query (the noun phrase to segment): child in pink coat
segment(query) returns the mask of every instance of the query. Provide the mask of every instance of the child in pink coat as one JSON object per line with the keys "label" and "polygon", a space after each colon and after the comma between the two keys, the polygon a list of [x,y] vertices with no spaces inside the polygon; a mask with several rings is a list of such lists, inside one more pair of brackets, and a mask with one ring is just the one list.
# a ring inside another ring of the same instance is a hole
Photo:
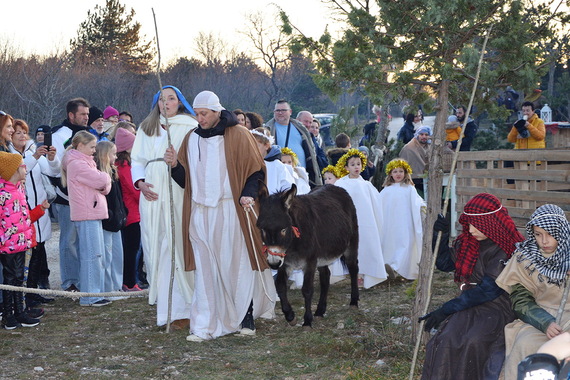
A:
{"label": "child in pink coat", "polygon": [[[105,251],[102,224],[102,220],[108,218],[107,202],[105,196],[111,190],[111,179],[109,175],[98,170],[93,157],[97,142],[95,136],[85,131],[79,131],[72,139],[71,147],[66,153],[62,162],[62,182],[67,185],[69,198],[71,221],[75,223],[78,233],[80,272],[79,276],[80,288],[82,292],[97,293],[103,292],[104,287],[103,255]],[[80,297],[80,306],[103,306],[108,305],[110,301],[101,297]]]}
{"label": "child in pink coat", "polygon": [[[23,163],[21,155],[4,152],[0,152],[0,211],[2,215],[0,230],[0,260],[2,264],[4,284],[21,287],[23,283],[24,271],[25,252],[32,247],[34,232],[26,200],[25,189],[23,182],[26,176],[26,167]],[[32,316],[24,309],[24,299],[22,291],[13,291],[3,290],[3,324],[5,329],[12,330],[19,326],[32,327],[38,325],[40,321],[36,317],[43,316],[43,309],[31,309]],[[50,205],[45,202],[41,206],[41,214]]]}

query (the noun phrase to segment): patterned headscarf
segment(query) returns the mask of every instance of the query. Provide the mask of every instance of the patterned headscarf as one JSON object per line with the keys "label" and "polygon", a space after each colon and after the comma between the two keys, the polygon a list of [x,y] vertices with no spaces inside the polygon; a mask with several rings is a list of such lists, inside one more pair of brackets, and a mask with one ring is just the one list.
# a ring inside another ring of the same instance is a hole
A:
{"label": "patterned headscarf", "polygon": [[481,193],[469,200],[464,207],[464,211],[460,217],[459,221],[463,229],[462,233],[457,237],[458,245],[456,264],[455,279],[456,282],[468,281],[472,273],[479,255],[479,241],[474,238],[469,232],[469,225],[472,225],[496,244],[501,247],[506,254],[510,258],[515,249],[515,244],[524,240],[524,238],[517,229],[506,208],[502,206],[498,198],[488,193]]}
{"label": "patterned headscarf", "polygon": [[[547,204],[540,207],[532,214],[531,218],[526,227],[527,235],[527,239],[523,242],[517,244],[517,251],[522,253],[521,261],[526,258],[532,262],[525,267],[531,273],[538,269],[539,274],[538,277],[539,281],[544,281],[544,276],[548,282],[561,286],[564,282],[567,273],[570,268],[570,224],[566,218],[564,211],[557,205]],[[547,257],[541,252],[534,235],[534,231],[533,226],[537,226],[547,231],[558,243],[556,251]]]}

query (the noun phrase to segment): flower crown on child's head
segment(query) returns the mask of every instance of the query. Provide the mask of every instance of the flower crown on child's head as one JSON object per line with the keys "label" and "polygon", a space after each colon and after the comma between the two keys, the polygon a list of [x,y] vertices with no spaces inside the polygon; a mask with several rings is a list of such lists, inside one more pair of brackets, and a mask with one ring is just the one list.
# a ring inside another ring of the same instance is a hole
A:
{"label": "flower crown on child's head", "polygon": [[386,175],[390,175],[391,171],[395,169],[396,168],[403,168],[405,172],[406,172],[411,175],[412,173],[412,169],[408,163],[408,162],[402,159],[393,159],[387,164],[386,169]]}
{"label": "flower crown on child's head", "polygon": [[268,142],[271,144],[269,145],[274,145],[275,141],[274,137],[270,135],[269,136],[255,129],[254,129],[250,131],[252,134],[256,136],[260,136],[263,140]]}
{"label": "flower crown on child's head", "polygon": [[287,147],[283,147],[285,148],[281,148],[281,154],[284,155],[288,155],[292,157],[292,160],[295,166],[297,166],[299,162],[297,154],[289,148]]}
{"label": "flower crown on child's head", "polygon": [[333,174],[336,178],[340,178],[341,177],[338,172],[338,170],[335,166],[331,165],[327,165],[322,171],[321,173],[324,177],[324,174],[328,172]]}
{"label": "flower crown on child's head", "polygon": [[349,173],[345,168],[349,159],[353,157],[359,157],[362,163],[362,167],[361,171],[364,170],[367,164],[367,159],[364,153],[355,148],[352,148],[347,151],[338,161],[336,165],[337,172],[341,177],[345,176]]}

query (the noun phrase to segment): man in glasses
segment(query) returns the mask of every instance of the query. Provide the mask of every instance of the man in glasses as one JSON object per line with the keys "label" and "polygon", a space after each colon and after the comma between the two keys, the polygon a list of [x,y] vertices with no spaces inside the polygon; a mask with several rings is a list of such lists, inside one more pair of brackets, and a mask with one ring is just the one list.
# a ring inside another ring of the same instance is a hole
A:
{"label": "man in glasses", "polygon": [[296,153],[299,160],[299,165],[304,167],[308,172],[311,187],[322,184],[322,181],[314,145],[309,131],[302,123],[297,120],[291,118],[292,112],[289,103],[285,100],[279,100],[276,104],[274,110],[274,117],[265,124],[270,129],[271,133],[275,138],[276,144],[282,147],[288,147]]}

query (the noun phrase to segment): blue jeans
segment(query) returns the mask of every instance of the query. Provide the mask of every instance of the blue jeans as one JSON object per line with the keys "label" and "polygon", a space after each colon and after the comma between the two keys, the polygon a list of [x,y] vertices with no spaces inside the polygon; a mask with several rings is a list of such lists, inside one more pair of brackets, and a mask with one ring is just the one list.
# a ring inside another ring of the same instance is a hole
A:
{"label": "blue jeans", "polygon": [[[104,276],[103,259],[105,250],[103,232],[101,220],[91,220],[89,221],[82,221],[74,222],[77,228],[79,244],[79,254],[80,268],[79,275],[82,292],[97,293],[103,292],[104,288]],[[102,297],[80,297],[80,305],[89,305],[103,299]]]}
{"label": "blue jeans", "polygon": [[70,220],[70,205],[54,204],[57,214],[60,231],[59,248],[60,246],[60,270],[62,285],[62,289],[66,289],[73,285],[74,285],[81,289],[81,285],[79,283],[79,267],[78,248],[79,246],[76,225]]}
{"label": "blue jeans", "polygon": [[122,289],[123,279],[123,249],[121,233],[120,231],[116,232],[112,232],[103,230],[104,241],[105,245],[105,253],[103,265],[105,273],[104,280],[104,291],[107,292],[117,291]]}

